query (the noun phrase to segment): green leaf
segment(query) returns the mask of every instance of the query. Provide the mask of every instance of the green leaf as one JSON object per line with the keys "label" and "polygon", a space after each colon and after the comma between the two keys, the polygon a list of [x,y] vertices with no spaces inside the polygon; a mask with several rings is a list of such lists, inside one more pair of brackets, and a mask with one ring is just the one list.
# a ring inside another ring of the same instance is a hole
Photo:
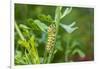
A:
{"label": "green leaf", "polygon": [[67,15],[72,11],[72,7],[70,8],[66,8],[61,17],[61,19],[65,17]]}
{"label": "green leaf", "polygon": [[52,17],[50,15],[46,15],[42,14],[40,15],[38,15],[38,17],[41,21],[45,21],[50,23],[51,22],[53,21]]}
{"label": "green leaf", "polygon": [[31,29],[29,27],[23,24],[21,24],[18,26],[24,29]]}
{"label": "green leaf", "polygon": [[62,7],[60,6],[59,5],[56,9],[55,14],[55,21],[56,25],[59,25],[60,22],[61,12]]}
{"label": "green leaf", "polygon": [[16,49],[15,60],[15,64],[27,64],[29,63],[25,62],[25,59],[23,59],[22,52],[17,50]]}
{"label": "green leaf", "polygon": [[27,20],[28,24],[29,27],[33,29],[31,30],[40,30],[38,26],[36,25],[38,24],[35,24],[33,19],[31,18]]}
{"label": "green leaf", "polygon": [[21,45],[21,46],[26,48],[27,49],[30,47],[28,42],[25,40],[18,40],[18,44]]}
{"label": "green leaf", "polygon": [[39,20],[34,20],[34,23],[42,30],[40,31],[46,32],[46,31],[48,27],[48,26],[43,23]]}
{"label": "green leaf", "polygon": [[29,27],[30,25],[33,30],[37,30],[41,31],[46,32],[46,31],[48,27],[48,26],[43,23],[39,20],[28,19]]}
{"label": "green leaf", "polygon": [[16,54],[15,58],[17,59],[21,57],[22,56],[22,52],[17,50],[16,49]]}
{"label": "green leaf", "polygon": [[82,46],[82,42],[81,44],[80,41],[75,40],[72,42],[71,49],[76,48],[78,48]]}
{"label": "green leaf", "polygon": [[75,48],[72,52],[71,56],[72,55],[75,55],[76,53],[79,54],[80,57],[85,57],[85,53],[81,50],[79,48]]}
{"label": "green leaf", "polygon": [[65,31],[69,33],[71,33],[75,31],[75,30],[79,28],[77,27],[73,27],[76,23],[77,22],[73,22],[73,23],[69,25],[61,24],[59,25],[63,28],[64,28]]}

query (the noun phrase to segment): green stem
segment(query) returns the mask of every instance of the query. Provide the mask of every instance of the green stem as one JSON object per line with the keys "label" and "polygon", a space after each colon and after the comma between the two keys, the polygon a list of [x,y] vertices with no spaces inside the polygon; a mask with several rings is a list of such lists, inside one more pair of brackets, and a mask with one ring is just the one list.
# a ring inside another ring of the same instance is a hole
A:
{"label": "green stem", "polygon": [[20,30],[16,22],[14,24],[17,32],[18,32],[19,35],[22,40],[26,40],[25,39]]}
{"label": "green stem", "polygon": [[43,63],[46,63],[47,61],[47,54],[48,54],[46,50],[45,50],[44,54],[44,58]]}
{"label": "green stem", "polygon": [[25,56],[28,64],[30,64],[31,63],[29,59],[28,54],[26,52],[26,48],[25,51]]}
{"label": "green stem", "polygon": [[67,44],[65,54],[65,60],[66,62],[70,61],[69,58],[69,53],[71,49],[70,48],[70,44],[71,34],[68,34],[67,37]]}
{"label": "green stem", "polygon": [[57,32],[58,33],[59,24],[60,24],[61,11],[62,7],[58,6],[56,9],[55,14],[55,21]]}
{"label": "green stem", "polygon": [[[56,9],[55,14],[55,18],[56,30],[56,35],[55,40],[56,38],[57,40],[57,36],[59,27],[60,20],[61,12],[62,7],[58,6]],[[55,48],[54,46],[51,51],[51,54],[50,52],[47,60],[47,63],[50,63],[52,61],[54,54],[53,55]],[[55,41],[56,44],[56,40]]]}
{"label": "green stem", "polygon": [[47,63],[50,63],[52,60],[54,55],[53,55],[55,48],[54,46],[51,51],[51,53],[49,53],[49,57],[48,58]]}
{"label": "green stem", "polygon": [[40,61],[37,49],[36,48],[35,46],[36,58],[37,62],[35,63],[40,64]]}

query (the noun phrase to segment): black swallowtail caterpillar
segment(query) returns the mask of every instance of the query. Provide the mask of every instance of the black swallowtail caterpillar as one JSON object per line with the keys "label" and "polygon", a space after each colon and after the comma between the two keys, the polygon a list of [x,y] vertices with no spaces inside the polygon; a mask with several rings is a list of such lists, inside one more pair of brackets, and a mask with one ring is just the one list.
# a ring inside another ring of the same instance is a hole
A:
{"label": "black swallowtail caterpillar", "polygon": [[48,40],[46,48],[47,52],[50,53],[51,51],[51,50],[55,44],[56,36],[56,25],[55,24],[51,24],[48,28]]}

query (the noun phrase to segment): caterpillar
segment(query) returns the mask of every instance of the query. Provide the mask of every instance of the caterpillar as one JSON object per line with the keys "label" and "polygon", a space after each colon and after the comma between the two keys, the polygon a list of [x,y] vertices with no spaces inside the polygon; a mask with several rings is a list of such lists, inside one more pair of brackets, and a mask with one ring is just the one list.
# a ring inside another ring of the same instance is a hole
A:
{"label": "caterpillar", "polygon": [[56,28],[55,24],[51,24],[48,28],[48,37],[46,49],[48,53],[50,53],[52,49],[55,44],[56,36]]}

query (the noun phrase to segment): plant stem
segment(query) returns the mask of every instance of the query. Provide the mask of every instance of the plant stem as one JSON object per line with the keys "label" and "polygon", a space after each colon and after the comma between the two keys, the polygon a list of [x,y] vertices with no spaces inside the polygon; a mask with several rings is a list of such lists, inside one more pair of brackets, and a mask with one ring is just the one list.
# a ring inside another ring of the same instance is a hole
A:
{"label": "plant stem", "polygon": [[62,7],[58,6],[56,9],[55,14],[55,21],[57,32],[58,34],[59,23],[60,23],[61,11]]}
{"label": "plant stem", "polygon": [[[57,36],[59,27],[60,20],[61,12],[62,7],[58,6],[56,9],[55,14],[55,19],[56,31],[55,35],[56,34],[55,40],[56,38],[57,40]],[[47,63],[50,63],[52,60],[54,56],[54,53],[53,55],[55,48],[55,47],[54,45],[52,49],[51,50],[51,54],[50,52],[47,60]],[[56,44],[56,39],[55,42]]]}
{"label": "plant stem", "polygon": [[53,55],[55,47],[53,47],[51,51],[51,54],[50,52],[48,58],[47,63],[50,63],[52,60],[54,55]]}
{"label": "plant stem", "polygon": [[67,37],[67,44],[65,54],[65,60],[66,62],[70,61],[69,58],[69,53],[71,49],[70,50],[70,46],[71,34],[68,34]]}
{"label": "plant stem", "polygon": [[26,48],[25,51],[25,56],[28,64],[30,64],[31,63],[29,59],[28,54],[26,52]]}
{"label": "plant stem", "polygon": [[46,63],[47,61],[47,54],[48,54],[46,50],[45,50],[44,54],[44,58],[43,63]]}
{"label": "plant stem", "polygon": [[14,24],[17,32],[18,32],[19,35],[22,40],[26,40],[25,39],[20,30],[16,22]]}

